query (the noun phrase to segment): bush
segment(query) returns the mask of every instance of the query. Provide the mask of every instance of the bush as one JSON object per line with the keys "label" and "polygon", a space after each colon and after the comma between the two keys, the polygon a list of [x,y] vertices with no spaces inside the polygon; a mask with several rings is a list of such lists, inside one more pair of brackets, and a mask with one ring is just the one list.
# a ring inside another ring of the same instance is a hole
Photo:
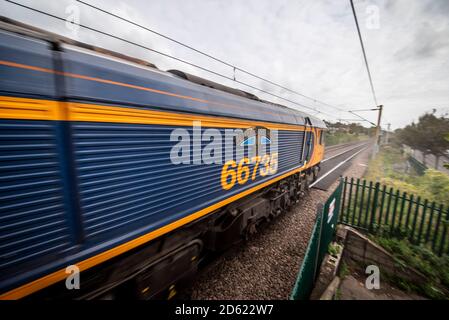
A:
{"label": "bush", "polygon": [[429,199],[439,204],[443,204],[449,207],[449,176],[446,174],[436,170],[432,169],[427,169],[424,175],[420,178],[419,188],[421,192],[425,192],[430,194]]}
{"label": "bush", "polygon": [[375,181],[400,191],[415,195],[415,197],[419,196],[423,199],[428,199],[430,202],[435,201],[437,205],[442,204],[449,207],[449,175],[433,169],[427,169],[422,177],[411,171],[407,171],[398,169],[394,166],[403,165],[407,161],[406,156],[402,154],[399,149],[388,147],[384,147],[378,154],[375,159],[371,160],[364,178],[368,180]]}
{"label": "bush", "polygon": [[326,146],[330,146],[340,144],[352,142],[365,140],[368,139],[368,136],[364,135],[351,134],[351,133],[336,131],[338,132],[331,133],[327,130],[325,133],[325,142]]}
{"label": "bush", "polygon": [[[436,288],[440,285],[449,290],[449,256],[445,255],[440,257],[435,254],[428,248],[424,246],[418,246],[411,244],[407,239],[398,239],[387,237],[374,237],[373,240],[378,243],[388,251],[392,253],[395,258],[397,258],[399,263],[409,266],[419,271],[428,277],[429,281],[427,284],[421,287],[414,286],[414,289],[430,298],[437,299],[445,299],[449,298]],[[400,286],[404,288],[408,286]]]}

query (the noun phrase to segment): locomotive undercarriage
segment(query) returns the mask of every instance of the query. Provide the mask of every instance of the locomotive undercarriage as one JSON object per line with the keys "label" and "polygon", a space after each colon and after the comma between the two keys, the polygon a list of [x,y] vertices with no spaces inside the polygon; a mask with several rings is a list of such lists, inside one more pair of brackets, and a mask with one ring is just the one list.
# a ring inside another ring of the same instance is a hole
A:
{"label": "locomotive undercarriage", "polygon": [[179,289],[190,285],[202,261],[208,260],[208,256],[215,256],[239,242],[247,240],[264,225],[287,211],[307,193],[309,184],[315,180],[320,166],[316,166],[304,172],[294,174],[259,191],[232,203],[223,208],[170,233],[158,238],[145,245],[81,273],[80,290],[67,290],[64,282],[58,283],[27,297],[41,299],[169,299],[175,296]]}

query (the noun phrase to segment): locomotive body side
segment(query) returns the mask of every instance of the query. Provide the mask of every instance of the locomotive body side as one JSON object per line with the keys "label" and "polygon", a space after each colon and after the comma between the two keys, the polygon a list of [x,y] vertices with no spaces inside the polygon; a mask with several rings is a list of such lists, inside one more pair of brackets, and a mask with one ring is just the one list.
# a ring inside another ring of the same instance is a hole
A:
{"label": "locomotive body side", "polygon": [[[0,213],[1,224],[0,229],[0,290],[2,299],[21,298],[60,282],[67,277],[66,266],[75,265],[83,272],[145,245],[218,211],[289,177],[311,172],[318,167],[323,155],[323,149],[318,140],[325,126],[306,125],[307,115],[201,86],[154,69],[144,67],[65,44],[57,44],[0,30],[0,138],[1,142]],[[225,148],[220,146],[221,155],[218,163],[196,162],[193,140],[200,138],[200,156],[210,143],[210,129],[218,137],[226,137],[226,130],[255,128],[262,127],[274,135],[265,137],[267,144],[277,141],[277,151],[268,153],[265,163],[261,158],[253,162],[247,148],[242,155],[249,161],[239,160],[234,150],[234,162],[226,167]],[[172,134],[180,129],[188,141],[188,154],[180,163],[172,163],[171,152],[179,142]],[[189,251],[189,259],[198,254],[202,244]],[[248,168],[248,176],[237,171],[244,167]]]}

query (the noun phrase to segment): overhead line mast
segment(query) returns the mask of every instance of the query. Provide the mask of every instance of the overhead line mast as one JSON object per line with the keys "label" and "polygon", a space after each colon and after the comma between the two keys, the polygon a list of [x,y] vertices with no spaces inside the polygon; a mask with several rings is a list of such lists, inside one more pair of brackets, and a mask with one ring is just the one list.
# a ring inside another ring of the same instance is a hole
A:
{"label": "overhead line mast", "polygon": [[[381,120],[383,105],[378,105],[376,94],[373,83],[371,74],[365,49],[358,21],[354,5],[352,0],[350,2],[355,22],[360,43],[364,59],[364,61],[368,76],[372,94],[376,109],[374,110],[378,110],[378,117],[376,129],[376,136],[375,147],[377,152],[379,141],[381,125]],[[351,111],[348,111],[353,114],[359,116]]]}

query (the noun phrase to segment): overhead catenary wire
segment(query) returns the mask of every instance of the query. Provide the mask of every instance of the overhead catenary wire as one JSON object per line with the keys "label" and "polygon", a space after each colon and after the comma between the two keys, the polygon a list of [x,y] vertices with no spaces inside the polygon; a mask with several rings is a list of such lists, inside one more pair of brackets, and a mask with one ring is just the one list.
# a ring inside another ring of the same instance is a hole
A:
{"label": "overhead catenary wire", "polygon": [[[120,37],[110,33],[85,25],[66,20],[66,19],[58,16],[20,3],[10,0],[5,0],[7,2],[38,13],[51,17],[55,19],[73,24],[85,29],[91,31],[116,39],[163,56],[191,66],[225,79],[232,81],[247,87],[288,102],[300,107],[316,112],[316,115],[320,114],[326,115],[334,119],[337,119],[335,115],[316,109],[295,101],[291,100],[255,86],[236,79],[232,77],[227,76],[177,57],[171,55],[146,46]],[[315,98],[310,98],[317,102],[327,105],[341,111],[348,112],[348,111],[325,103]],[[360,118],[365,121],[373,123],[357,114],[356,115]],[[290,90],[289,88],[285,88],[283,89]],[[243,69],[238,69],[245,72]],[[253,75],[257,78],[259,76]],[[253,74],[249,73],[247,74],[251,75]],[[267,82],[271,82],[269,79]],[[303,95],[298,93],[296,94]]]}
{"label": "overhead catenary wire", "polygon": [[366,109],[352,110],[348,110],[348,112],[359,112],[372,111],[376,111],[379,109],[375,108],[370,108],[372,109]]}
{"label": "overhead catenary wire", "polygon": [[[268,79],[264,78],[216,57],[173,38],[152,29],[136,22],[128,19],[109,11],[82,0],[75,0],[78,2],[91,8],[118,19],[157,35],[161,37],[185,47],[206,57],[232,68],[233,72],[233,82],[242,83],[236,79],[235,71],[237,70],[246,74],[292,93],[313,101],[313,102],[318,103],[343,112],[348,112],[350,111],[329,104],[313,97],[308,96],[297,91],[286,87],[280,84],[274,82]],[[308,107],[309,110],[314,110],[317,115],[321,113],[335,118],[333,115],[316,109]],[[372,124],[372,122],[361,116],[357,115],[361,119]],[[255,89],[266,93],[266,92],[257,88]],[[371,83],[372,85],[371,77],[369,74]],[[290,102],[289,100],[285,100]]]}
{"label": "overhead catenary wire", "polygon": [[348,112],[358,117],[364,121],[368,122],[375,126],[378,126],[375,123],[370,121],[356,113],[355,112],[375,111],[376,111],[380,110],[378,109],[380,108],[374,108],[370,109],[366,109],[352,110],[348,110]]}
{"label": "overhead catenary wire", "polygon": [[78,2],[93,9],[97,10],[103,13],[128,23],[159,36],[163,38],[178,44],[195,52],[227,66],[232,68],[234,72],[234,81],[235,79],[235,71],[239,71],[246,74],[280,88],[294,94],[301,96],[305,98],[329,107],[336,109],[340,111],[347,111],[345,110],[304,94],[268,79],[257,75],[242,68],[236,66],[232,64],[214,56],[203,51],[195,48],[191,46],[157,31],[136,22],[128,19],[109,11],[82,0],[75,0]]}
{"label": "overhead catenary wire", "polygon": [[[107,32],[96,29],[83,24],[77,24],[78,26],[87,30],[91,31],[116,39],[141,48],[163,56],[177,61],[191,66],[225,79],[230,80],[250,88],[264,93],[277,98],[288,102],[298,106],[309,110],[327,115],[335,119],[335,116],[329,113],[322,111],[316,109],[278,95],[268,91],[246,83],[239,80],[235,80],[232,78],[214,71],[182,59],[160,51],[156,50],[144,45],[134,42],[112,34]],[[74,24],[76,24],[71,21],[67,21],[66,19],[50,13],[10,0],[4,0],[10,3],[24,8],[53,18],[62,21],[68,22]]]}
{"label": "overhead catenary wire", "polygon": [[367,120],[355,119],[343,119],[341,118],[337,120],[341,121],[356,122],[367,122]]}
{"label": "overhead catenary wire", "polygon": [[361,116],[354,112],[350,111],[347,111],[361,119],[362,120],[368,122],[374,126],[375,126],[377,125],[373,122]]}
{"label": "overhead catenary wire", "polygon": [[368,61],[364,45],[363,40],[360,29],[353,1],[354,0],[350,0],[350,2],[355,22],[359,39],[364,59],[365,65],[367,72],[372,93],[375,106],[379,106],[378,105],[376,94],[373,83]]}

